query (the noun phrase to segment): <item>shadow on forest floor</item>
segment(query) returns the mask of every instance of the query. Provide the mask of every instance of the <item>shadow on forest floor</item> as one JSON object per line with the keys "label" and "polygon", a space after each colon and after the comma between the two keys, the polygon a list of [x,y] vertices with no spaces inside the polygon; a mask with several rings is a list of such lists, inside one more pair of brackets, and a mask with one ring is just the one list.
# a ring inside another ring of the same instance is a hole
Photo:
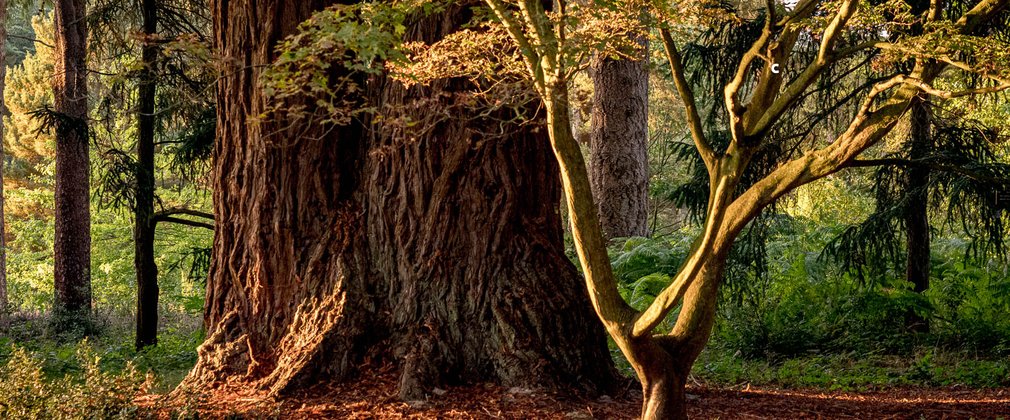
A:
{"label": "shadow on forest floor", "polygon": [[[357,382],[331,386],[320,386],[301,395],[280,400],[264,399],[256,392],[248,389],[216,392],[188,402],[168,404],[155,395],[140,398],[139,405],[155,412],[155,417],[190,416],[199,410],[199,418],[367,419],[433,418],[448,419],[632,419],[637,417],[641,395],[637,390],[621,396],[594,398],[563,397],[525,389],[491,386],[449,387],[427,401],[403,402],[396,398],[396,374],[389,369],[377,375],[371,375]],[[914,389],[908,388],[866,392],[839,392],[763,389],[736,390],[723,388],[693,387],[688,389],[691,418],[704,419],[979,419],[1007,418],[1010,408],[1010,389],[971,390],[954,388]]]}
{"label": "shadow on forest floor", "polygon": [[762,389],[740,390],[716,389],[695,389],[689,392],[697,393],[698,398],[693,398],[691,411],[695,418],[774,419],[994,419],[1010,417],[1010,389],[972,390],[949,388],[921,389],[902,388],[882,391],[862,392],[838,392]]}

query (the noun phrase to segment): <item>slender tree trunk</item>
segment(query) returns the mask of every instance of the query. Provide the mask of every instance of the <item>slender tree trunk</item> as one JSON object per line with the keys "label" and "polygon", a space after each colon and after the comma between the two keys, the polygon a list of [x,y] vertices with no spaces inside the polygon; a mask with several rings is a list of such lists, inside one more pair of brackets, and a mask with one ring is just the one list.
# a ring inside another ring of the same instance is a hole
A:
{"label": "slender tree trunk", "polygon": [[628,345],[629,362],[635,369],[643,390],[643,419],[687,419],[686,382],[694,363],[707,343],[715,322],[717,298],[712,293],[720,283],[726,258],[726,249],[724,245],[732,241],[721,244],[701,270],[687,291],[678,321],[669,335],[631,338]]}
{"label": "slender tree trunk", "polygon": [[[400,365],[399,394],[404,399],[421,399],[436,385],[490,381],[510,386],[562,389],[575,384],[594,391],[609,388],[616,380],[602,330],[596,322],[578,274],[564,254],[560,215],[555,205],[561,196],[556,170],[543,129],[535,124],[511,127],[503,137],[486,137],[487,128],[508,119],[507,114],[485,116],[456,102],[452,94],[471,89],[464,81],[445,81],[428,88],[407,89],[380,76],[368,82],[368,99],[374,104],[409,116],[426,130],[408,131],[394,124],[354,124],[335,128],[273,120],[250,124],[267,102],[256,82],[263,67],[274,59],[274,45],[326,2],[219,1],[213,5],[217,46],[229,62],[242,66],[227,72],[219,85],[219,120],[215,162],[216,232],[205,319],[209,334],[185,386],[210,386],[228,378],[240,378],[276,393],[290,392],[308,384],[344,379],[367,358],[389,359]],[[468,8],[461,7],[427,18],[407,30],[409,39],[432,41],[458,28],[470,18]]]}
{"label": "slender tree trunk", "polygon": [[[561,166],[561,172],[576,248],[586,273],[588,287],[597,299],[595,306],[602,320],[636,372],[643,390],[643,419],[687,419],[685,391],[686,379],[694,362],[706,344],[715,321],[717,292],[730,247],[739,230],[727,231],[722,237],[712,240],[708,255],[703,255],[694,279],[686,289],[676,325],[670,335],[654,335],[650,332],[640,337],[632,336],[636,319],[627,316],[621,305],[622,301],[611,301],[606,298],[617,292],[602,293],[607,283],[615,284],[593,202],[588,172],[582,159],[581,151],[572,134],[569,122],[567,86],[561,75],[556,79],[546,82],[544,92],[549,134],[556,157]],[[715,178],[738,179],[736,162],[728,161],[724,171]],[[706,227],[715,231],[722,229],[723,217],[716,211],[711,214],[707,223],[714,223],[716,227]],[[721,190],[713,189],[712,196],[724,196],[734,191],[731,186]],[[699,238],[691,252],[692,257],[704,241]],[[728,180],[725,185],[734,184]]]}
{"label": "slender tree trunk", "polygon": [[136,149],[138,162],[137,175],[138,183],[135,200],[134,216],[135,268],[137,279],[137,293],[136,346],[138,350],[144,347],[157,344],[159,287],[158,282],[158,270],[154,256],[154,243],[156,227],[154,216],[155,182],[154,176],[155,140],[155,104],[157,84],[156,77],[156,68],[159,51],[155,38],[157,34],[157,0],[143,0],[142,5],[144,42],[142,50],[142,63],[144,67],[139,85],[138,138]]}
{"label": "slender tree trunk", "polygon": [[[590,72],[593,80],[594,90],[592,109],[592,128],[590,138],[590,173],[593,195],[597,201],[602,229],[606,238],[648,236],[648,107],[649,79],[647,59],[635,61],[599,57],[593,61]],[[639,42],[646,47],[643,56],[647,57],[647,41],[643,39]]]}
{"label": "slender tree trunk", "polygon": [[60,115],[60,122],[56,130],[55,241],[54,260],[56,310],[70,316],[66,319],[76,322],[90,314],[91,302],[90,263],[90,161],[87,128],[88,106],[86,56],[86,0],[56,0],[54,10],[55,40],[54,111]]}
{"label": "slender tree trunk", "polygon": [[[10,309],[9,305],[6,263],[6,238],[4,200],[4,182],[3,168],[7,159],[3,149],[4,128],[2,118],[0,118],[0,317]],[[0,116],[5,115],[7,110],[4,98],[6,75],[7,15],[7,0],[0,0]]]}
{"label": "slender tree trunk", "polygon": [[[930,262],[930,237],[928,211],[928,196],[929,168],[913,165],[907,169],[907,181],[905,189],[908,198],[906,207],[904,211],[905,225],[907,232],[907,244],[906,280],[912,283],[914,292],[922,293],[929,288]],[[930,105],[928,99],[922,97],[913,101],[911,107],[911,129],[909,149],[909,159],[914,160],[924,158],[932,146]],[[929,320],[911,311],[906,318],[909,329],[918,332],[929,332]]]}
{"label": "slender tree trunk", "polygon": [[668,351],[657,346],[656,350],[643,359],[639,367],[639,377],[643,390],[642,419],[687,419],[686,389],[686,373],[677,368],[678,364]]}

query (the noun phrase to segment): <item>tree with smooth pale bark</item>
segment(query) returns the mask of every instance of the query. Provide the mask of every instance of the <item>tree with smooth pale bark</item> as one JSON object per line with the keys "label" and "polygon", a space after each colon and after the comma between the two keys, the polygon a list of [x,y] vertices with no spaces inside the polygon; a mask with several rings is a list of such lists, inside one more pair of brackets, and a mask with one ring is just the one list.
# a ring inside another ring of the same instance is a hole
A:
{"label": "tree with smooth pale bark", "polygon": [[[1001,14],[1009,2],[996,0],[979,1],[964,10],[937,0],[923,14],[910,14],[899,1],[871,7],[855,0],[828,2],[803,0],[786,9],[769,1],[761,34],[739,61],[734,77],[723,88],[723,99],[728,118],[729,143],[719,147],[705,130],[694,93],[685,75],[674,32],[680,28],[672,21],[696,18],[692,23],[735,18],[731,13],[714,17],[707,2],[676,2],[655,12],[675,84],[684,103],[692,139],[708,170],[710,189],[704,228],[678,273],[650,306],[639,312],[621,298],[610,265],[582,153],[570,130],[567,85],[573,63],[568,36],[571,27],[563,16],[579,6],[555,0],[548,11],[540,1],[524,0],[513,2],[486,1],[519,49],[534,87],[544,102],[552,145],[560,167],[576,248],[596,312],[638,375],[644,391],[643,419],[686,418],[684,385],[691,366],[707,342],[715,319],[716,301],[730,249],[743,228],[766,207],[798,187],[858,163],[859,156],[889,133],[921,91],[942,99],[995,92],[1010,88],[1010,74],[986,60],[1006,60],[999,50],[1006,47],[985,33],[986,25]],[[807,144],[801,155],[777,165],[771,172],[747,185],[741,183],[757,150],[774,137],[769,134],[829,69],[851,56],[868,52],[881,53],[892,76],[842,101],[861,100],[845,129],[828,145]],[[943,91],[932,84],[945,71],[971,72],[992,81],[988,86],[960,91]],[[927,29],[921,36],[886,40],[887,25],[903,25],[921,21]],[[804,43],[815,42],[814,54],[803,55],[794,53]],[[776,64],[784,68],[799,64],[798,74],[771,71]],[[671,315],[675,321],[671,332],[655,331]]]}

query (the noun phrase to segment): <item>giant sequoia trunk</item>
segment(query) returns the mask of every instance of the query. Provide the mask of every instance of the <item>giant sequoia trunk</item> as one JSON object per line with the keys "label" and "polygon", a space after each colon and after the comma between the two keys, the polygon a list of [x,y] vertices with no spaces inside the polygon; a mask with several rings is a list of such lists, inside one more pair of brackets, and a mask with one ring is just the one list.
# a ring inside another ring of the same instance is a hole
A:
{"label": "giant sequoia trunk", "polygon": [[54,11],[55,38],[54,107],[56,126],[55,231],[54,246],[55,302],[57,312],[65,312],[69,321],[79,320],[90,311],[91,299],[90,270],[90,162],[87,124],[88,108],[86,54],[86,0],[56,0]]}
{"label": "giant sequoia trunk", "polygon": [[590,171],[593,193],[598,205],[601,226],[606,237],[648,236],[648,91],[649,77],[646,59],[635,61],[600,57],[593,61],[591,68],[594,90],[592,112]]}
{"label": "giant sequoia trunk", "polygon": [[155,71],[159,50],[154,38],[157,32],[157,4],[155,0],[142,0],[142,5],[144,43],[142,49],[142,59],[143,69],[138,91],[139,107],[138,112],[138,139],[136,147],[138,164],[136,175],[137,183],[134,207],[134,240],[135,248],[134,263],[137,279],[137,309],[135,345],[138,350],[157,343],[159,290],[157,277],[158,271],[154,256],[154,244],[156,223],[154,219],[155,179],[155,105],[157,84]]}
{"label": "giant sequoia trunk", "polygon": [[[217,47],[233,67],[219,83],[219,120],[215,162],[216,233],[205,315],[208,339],[199,349],[199,362],[183,385],[210,385],[232,378],[282,393],[316,382],[345,379],[368,358],[389,358],[400,365],[400,396],[409,400],[421,397],[433,387],[447,383],[490,381],[510,386],[558,388],[573,383],[594,391],[611,386],[615,379],[603,332],[595,319],[580,277],[564,254],[559,210],[560,187],[548,140],[538,123],[516,128],[501,138],[484,137],[482,128],[498,122],[456,105],[450,95],[434,95],[468,88],[463,82],[449,81],[427,89],[407,89],[382,77],[368,81],[369,100],[424,122],[426,131],[406,133],[392,126],[356,124],[332,129],[274,120],[252,123],[267,103],[256,82],[263,66],[273,61],[275,44],[326,2],[216,1],[213,6]],[[456,9],[424,20],[407,31],[410,38],[431,41],[460,26],[466,19],[467,9]]]}
{"label": "giant sequoia trunk", "polygon": [[[928,209],[928,194],[929,168],[917,165],[912,165],[907,168],[905,190],[907,197],[904,213],[904,221],[907,232],[907,242],[906,280],[912,284],[914,292],[921,293],[929,288],[930,262],[930,239]],[[911,103],[911,126],[909,142],[909,159],[916,160],[924,158],[932,146],[931,127],[931,113],[928,99],[918,98]],[[919,332],[929,332],[929,321],[911,310],[906,321],[911,330]]]}

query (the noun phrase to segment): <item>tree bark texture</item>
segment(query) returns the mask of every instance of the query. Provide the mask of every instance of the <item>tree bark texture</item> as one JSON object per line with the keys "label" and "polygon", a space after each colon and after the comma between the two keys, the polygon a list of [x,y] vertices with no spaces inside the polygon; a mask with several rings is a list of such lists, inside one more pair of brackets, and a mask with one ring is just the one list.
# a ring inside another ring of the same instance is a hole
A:
{"label": "tree bark texture", "polygon": [[154,255],[154,245],[156,226],[154,218],[155,183],[155,125],[156,91],[157,87],[156,74],[157,60],[159,52],[155,39],[157,32],[157,0],[142,0],[142,6],[144,43],[142,49],[142,63],[144,67],[139,84],[138,93],[139,105],[137,118],[138,124],[138,139],[136,147],[137,161],[136,178],[138,182],[134,206],[134,263],[137,279],[137,309],[135,346],[138,350],[157,343],[159,286],[158,285],[158,270]]}
{"label": "tree bark texture", "polygon": [[[0,140],[0,314],[5,313],[9,308],[6,262],[6,236],[4,203],[5,205],[4,190],[4,175],[3,168],[6,157],[3,148],[3,141]],[[6,115],[7,109],[3,97],[6,86],[6,59],[7,31],[7,0],[0,0],[0,115]],[[4,128],[2,119],[0,119],[0,139],[4,137]]]}
{"label": "tree bark texture", "polygon": [[641,383],[643,392],[642,419],[687,419],[686,383],[692,367],[709,340],[716,318],[717,291],[724,273],[725,259],[730,241],[722,241],[717,247],[716,256],[701,268],[696,279],[688,289],[675,327],[669,335],[632,338],[629,344],[629,362],[634,368]]}
{"label": "tree bark texture", "polygon": [[[907,199],[904,211],[904,222],[907,233],[906,240],[907,253],[906,268],[906,280],[912,283],[914,292],[921,293],[928,289],[930,272],[930,238],[928,208],[928,195],[929,169],[923,166],[912,165],[906,169],[907,182],[905,188]],[[932,146],[930,105],[927,99],[921,97],[911,102],[911,126],[909,142],[909,159],[915,160],[924,158]],[[907,318],[908,327],[913,331],[928,332],[929,328],[928,320],[911,311]]]}
{"label": "tree bark texture", "polygon": [[[590,173],[593,195],[597,202],[602,230],[607,238],[641,236],[648,236],[648,111],[649,77],[646,59],[636,61],[599,57],[593,60],[590,71],[594,87],[592,106],[590,145]],[[644,39],[640,43],[648,45]]]}
{"label": "tree bark texture", "polygon": [[[557,168],[541,123],[520,126],[501,138],[484,136],[485,127],[498,127],[498,120],[454,105],[452,93],[470,88],[462,81],[445,81],[429,88],[407,88],[379,76],[367,82],[370,101],[410,115],[428,129],[419,132],[403,131],[395,125],[355,123],[345,127],[295,127],[288,121],[249,122],[263,111],[267,102],[256,82],[262,66],[273,61],[275,44],[326,2],[303,2],[218,0],[213,5],[216,39],[219,49],[234,67],[219,83],[219,120],[215,164],[216,233],[205,315],[208,338],[199,350],[199,361],[184,385],[211,386],[227,379],[248,381],[279,395],[316,382],[344,379],[366,360],[393,359],[400,368],[399,395],[405,399],[422,399],[431,388],[446,384],[490,381],[509,386],[561,388],[574,384],[595,392],[611,387],[616,381],[604,334],[594,316],[580,277],[563,252]],[[469,18],[465,7],[427,18],[407,30],[410,39],[432,41],[458,28]]]}
{"label": "tree bark texture", "polygon": [[91,302],[90,267],[90,163],[87,127],[88,107],[87,98],[86,37],[86,2],[82,0],[56,0],[54,11],[55,39],[54,112],[61,115],[56,129],[55,236],[54,262],[56,310],[75,315],[90,312]]}

